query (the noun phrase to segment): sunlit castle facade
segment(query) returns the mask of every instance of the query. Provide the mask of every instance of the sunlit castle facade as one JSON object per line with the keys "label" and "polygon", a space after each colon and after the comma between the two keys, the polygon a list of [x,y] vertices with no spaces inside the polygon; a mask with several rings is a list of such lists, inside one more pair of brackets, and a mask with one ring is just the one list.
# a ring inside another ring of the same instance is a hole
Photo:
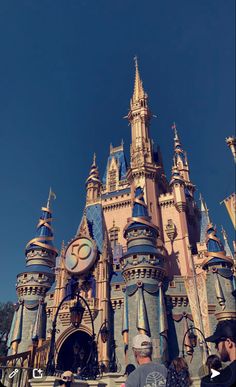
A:
{"label": "sunlit castle facade", "polygon": [[[150,132],[150,123],[152,116],[136,60],[134,88],[127,117],[131,130],[131,141],[129,161],[124,152],[123,142],[117,147],[111,146],[103,178],[99,173],[95,155],[85,186],[85,205],[76,234],[71,230],[72,240],[62,247],[60,252],[54,247],[50,197],[42,212],[37,228],[36,236],[26,245],[26,267],[17,277],[16,285],[18,301],[9,338],[9,355],[25,352],[36,339],[39,347],[50,340],[50,330],[54,316],[61,301],[77,283],[81,295],[88,303],[94,323],[99,362],[108,367],[111,362],[118,364],[118,371],[134,361],[132,350],[132,338],[139,332],[151,336],[154,348],[153,353],[154,361],[167,362],[182,353],[183,338],[191,324],[200,330],[206,337],[210,335],[218,321],[230,318],[236,318],[233,274],[234,260],[224,231],[222,244],[215,228],[209,218],[207,206],[202,197],[198,205],[194,196],[196,188],[191,177],[188,159],[175,125],[173,145],[173,164],[170,181],[166,176],[159,148],[155,148]],[[75,370],[86,363],[92,334],[91,318],[86,307],[80,326],[76,328],[70,323],[70,308],[76,300],[70,299],[65,301],[60,309],[57,322],[55,361],[60,370],[70,369]],[[196,372],[204,360],[204,344],[192,353],[189,336],[185,335],[183,348],[188,359],[192,358],[191,369]],[[109,338],[104,343],[100,334],[103,323],[109,327]]]}

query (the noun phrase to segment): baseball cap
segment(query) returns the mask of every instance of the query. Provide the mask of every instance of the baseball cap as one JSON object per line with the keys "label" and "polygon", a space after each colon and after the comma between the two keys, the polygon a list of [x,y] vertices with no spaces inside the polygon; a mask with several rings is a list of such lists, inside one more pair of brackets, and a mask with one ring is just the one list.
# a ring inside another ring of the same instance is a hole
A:
{"label": "baseball cap", "polygon": [[151,348],[152,346],[152,342],[150,337],[144,334],[137,334],[133,339],[133,348],[138,349],[144,349]]}
{"label": "baseball cap", "polygon": [[236,320],[226,320],[218,322],[214,334],[205,339],[207,340],[206,341],[215,343],[219,341],[221,341],[221,339],[225,339],[230,338],[236,341]]}

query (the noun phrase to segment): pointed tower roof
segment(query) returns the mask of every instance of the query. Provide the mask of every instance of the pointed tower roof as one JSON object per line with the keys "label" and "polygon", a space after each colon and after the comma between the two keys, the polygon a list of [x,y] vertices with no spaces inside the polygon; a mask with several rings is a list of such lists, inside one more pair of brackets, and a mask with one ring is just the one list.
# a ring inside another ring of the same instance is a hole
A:
{"label": "pointed tower roof", "polygon": [[200,241],[201,243],[205,242],[206,238],[206,234],[207,226],[210,224],[210,220],[208,212],[209,211],[205,202],[201,194],[199,198],[200,202],[201,219],[200,224]]}
{"label": "pointed tower roof", "polygon": [[50,208],[50,203],[52,198],[56,199],[56,195],[52,192],[50,187],[49,198],[48,196],[47,206],[41,208],[42,212],[41,216],[38,223],[36,232],[36,236],[27,243],[26,248],[26,255],[29,251],[34,250],[39,250],[43,249],[47,251],[52,252],[57,255],[57,250],[54,246],[53,242],[54,238],[52,226],[51,224],[53,219],[52,216],[52,212]]}
{"label": "pointed tower roof", "polygon": [[96,164],[96,155],[94,152],[93,160],[90,171],[89,175],[86,181],[86,185],[91,182],[101,183],[99,176],[99,173],[98,168]]}
{"label": "pointed tower roof", "polygon": [[124,229],[124,233],[130,229],[135,227],[139,227],[148,226],[153,229],[157,230],[157,227],[151,222],[151,218],[148,214],[148,210],[144,200],[144,193],[142,188],[138,186],[135,190],[135,197],[133,201],[132,216],[132,217],[128,219],[128,223]]}
{"label": "pointed tower roof", "polygon": [[223,227],[224,226],[220,226],[222,227],[221,233],[222,232],[223,237],[224,241],[224,249],[226,253],[226,255],[232,258],[233,258],[233,255],[229,245],[227,236],[226,232]]}
{"label": "pointed tower roof", "polygon": [[174,132],[174,153],[175,163],[177,166],[178,158],[180,158],[185,166],[187,166],[186,152],[182,149],[182,145],[178,134],[177,129],[175,122],[172,124],[172,128]]}
{"label": "pointed tower roof", "polygon": [[159,233],[158,228],[151,222],[151,218],[148,214],[148,210],[144,200],[144,193],[142,187],[137,187],[135,190],[135,197],[133,201],[132,216],[128,221],[124,229],[124,236],[127,240],[127,253],[123,256],[127,256],[131,254],[143,253],[150,254],[157,254],[156,238],[157,238]]}
{"label": "pointed tower roof", "polygon": [[203,269],[207,268],[208,265],[213,265],[223,263],[228,263],[231,267],[233,264],[233,259],[226,256],[226,253],[222,244],[221,240],[217,237],[216,230],[212,223],[211,223],[207,225],[206,239],[207,251],[205,254],[206,258],[203,263]]}
{"label": "pointed tower roof", "polygon": [[108,171],[109,169],[110,164],[113,158],[115,158],[116,161],[119,168],[119,180],[124,180],[126,179],[127,169],[128,171],[127,163],[124,151],[124,143],[122,139],[121,145],[116,147],[113,147],[111,143],[110,148],[110,154],[108,158],[106,169],[102,179],[102,183],[106,185]]}
{"label": "pointed tower roof", "polygon": [[136,55],[134,59],[135,63],[135,78],[134,87],[134,91],[132,99],[133,103],[137,102],[138,101],[146,96],[143,88],[142,79],[141,81],[138,65],[138,60]]}

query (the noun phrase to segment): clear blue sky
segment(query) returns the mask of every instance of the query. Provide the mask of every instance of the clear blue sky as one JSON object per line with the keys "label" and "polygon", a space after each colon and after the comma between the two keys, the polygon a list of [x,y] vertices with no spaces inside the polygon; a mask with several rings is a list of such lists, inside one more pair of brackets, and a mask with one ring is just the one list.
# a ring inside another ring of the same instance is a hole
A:
{"label": "clear blue sky", "polygon": [[176,123],[191,166],[191,178],[197,186],[197,197],[202,193],[209,207],[212,220],[219,226],[223,224],[232,240],[233,228],[225,209],[219,202],[234,190],[234,168],[232,156],[225,143],[225,137],[235,132],[234,105],[234,0],[149,0],[145,2],[137,0],[87,0],[15,1],[7,0],[0,3],[0,140],[1,266],[0,301],[15,300],[15,285],[17,273],[23,271],[25,266],[24,247],[34,235],[41,208],[46,202],[50,185],[57,194],[57,199],[53,204],[56,244],[59,249],[63,238],[66,242],[74,236],[80,220],[85,200],[85,184],[94,152],[96,152],[101,176],[104,171],[111,141],[116,146],[124,138],[127,157],[129,156],[130,128],[122,117],[126,115],[133,89],[134,71],[133,56],[138,55],[141,74],[152,111],[158,117],[152,121],[151,134],[155,142],[161,146],[167,176],[170,176],[173,151],[173,134],[170,128],[173,121]]}

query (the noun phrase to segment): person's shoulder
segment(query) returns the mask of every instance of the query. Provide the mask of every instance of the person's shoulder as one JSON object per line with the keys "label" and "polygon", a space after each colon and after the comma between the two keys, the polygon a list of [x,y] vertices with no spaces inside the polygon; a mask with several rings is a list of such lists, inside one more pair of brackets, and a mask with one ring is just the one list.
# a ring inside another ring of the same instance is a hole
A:
{"label": "person's shoulder", "polygon": [[211,381],[210,375],[205,375],[207,376],[202,377],[201,381],[201,385],[199,386],[204,387],[210,386],[209,385],[209,384]]}
{"label": "person's shoulder", "polygon": [[221,370],[220,375],[219,375],[214,378],[214,382],[219,383],[224,383],[224,387],[235,387],[236,385],[236,360],[232,362],[228,365],[228,366]]}
{"label": "person's shoulder", "polygon": [[140,367],[138,367],[128,376],[126,381],[125,384],[126,387],[136,387],[134,386],[138,385],[139,376],[140,372]]}
{"label": "person's shoulder", "polygon": [[165,365],[154,362],[151,362],[152,365],[160,372],[164,375],[167,375],[167,367],[166,369]]}

